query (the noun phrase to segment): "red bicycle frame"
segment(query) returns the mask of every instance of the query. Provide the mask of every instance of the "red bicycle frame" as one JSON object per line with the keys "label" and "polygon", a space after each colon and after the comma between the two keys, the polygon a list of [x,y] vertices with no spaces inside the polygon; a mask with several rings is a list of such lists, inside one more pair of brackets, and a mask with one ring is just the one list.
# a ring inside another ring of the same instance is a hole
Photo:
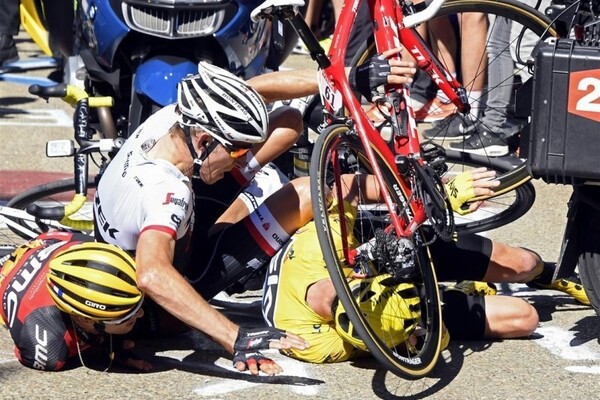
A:
{"label": "red bicycle frame", "polygon": [[[443,199],[438,199],[439,183],[429,176],[423,160],[408,85],[384,85],[384,96],[375,103],[385,105],[389,112],[388,120],[392,126],[392,136],[388,143],[370,120],[350,86],[345,69],[346,46],[362,0],[345,0],[337,22],[328,56],[324,52],[304,20],[298,13],[298,8],[304,4],[304,0],[268,0],[251,13],[254,20],[260,16],[273,15],[290,22],[309,50],[312,58],[320,65],[320,93],[328,123],[349,122],[348,118],[339,118],[344,108],[350,112],[352,122],[348,124],[354,129],[361,141],[379,186],[382,197],[391,218],[389,230],[393,229],[399,238],[411,237],[428,218],[427,211],[420,196],[415,195],[415,191],[426,188],[425,192],[435,196],[438,207]],[[434,0],[420,11],[404,15],[405,0],[367,0],[371,15],[376,46],[379,54],[402,47],[407,50],[416,61],[419,68],[429,74],[460,112],[467,113],[470,108],[464,88],[440,64],[413,27],[432,18],[446,0]],[[408,198],[408,204],[401,204],[408,215],[408,222],[398,215],[392,196],[384,190],[384,179],[375,152],[397,176],[392,190],[399,194],[398,199]],[[338,175],[333,177],[340,188],[339,168],[335,168],[339,158],[333,153],[331,160]],[[346,228],[342,226],[343,248],[348,249]],[[340,191],[338,191],[338,206],[342,208],[339,215],[344,215],[343,204]],[[399,165],[406,165],[409,167],[400,171]],[[345,254],[348,260],[352,259],[352,254]]]}
{"label": "red bicycle frame", "polygon": [[[329,55],[331,64],[321,70],[322,75],[321,96],[329,112],[336,114],[341,104],[348,109],[356,126],[356,131],[362,142],[373,169],[373,173],[379,182],[384,182],[381,171],[375,160],[374,150],[401,176],[398,170],[396,161],[398,155],[412,158],[422,164],[421,149],[409,92],[408,86],[385,85],[385,94],[389,95],[399,90],[402,96],[389,98],[399,99],[388,104],[392,123],[395,127],[391,146],[384,140],[367,115],[349,84],[345,71],[345,61],[347,39],[350,35],[361,0],[353,0],[344,3],[333,37]],[[373,30],[378,54],[402,47],[410,52],[419,67],[429,74],[438,86],[463,114],[469,111],[469,105],[461,85],[441,65],[428,49],[422,39],[414,29],[405,25],[402,4],[397,0],[368,0],[373,23]],[[410,203],[413,218],[407,225],[394,211],[393,199],[382,189],[382,195],[385,203],[390,211],[392,225],[399,237],[409,237],[428,219],[422,201],[413,194],[413,183],[403,178],[397,180]],[[438,8],[444,0],[436,0]],[[344,231],[342,238],[347,237]],[[336,97],[341,95],[341,101]],[[337,202],[342,205],[342,201]]]}

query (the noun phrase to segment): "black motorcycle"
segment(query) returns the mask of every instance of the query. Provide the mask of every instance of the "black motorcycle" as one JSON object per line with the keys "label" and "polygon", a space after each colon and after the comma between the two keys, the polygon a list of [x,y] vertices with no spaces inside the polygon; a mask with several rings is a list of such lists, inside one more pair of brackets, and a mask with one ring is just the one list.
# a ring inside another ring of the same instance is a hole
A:
{"label": "black motorcycle", "polygon": [[568,204],[567,222],[555,278],[570,276],[577,266],[585,290],[596,312],[600,315],[600,64],[600,1],[556,0],[545,12],[568,39],[554,39],[540,44],[535,57],[531,127],[529,139],[528,159],[533,176],[548,183],[570,185],[574,188]]}

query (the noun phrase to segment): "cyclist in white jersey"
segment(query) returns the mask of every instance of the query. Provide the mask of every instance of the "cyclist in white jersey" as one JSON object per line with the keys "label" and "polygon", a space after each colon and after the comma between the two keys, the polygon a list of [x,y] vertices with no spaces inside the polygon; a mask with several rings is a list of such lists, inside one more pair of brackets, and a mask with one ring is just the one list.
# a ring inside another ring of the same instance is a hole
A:
{"label": "cyclist in white jersey", "polygon": [[[305,348],[309,345],[296,335],[267,327],[251,329],[241,328],[210,307],[206,300],[254,269],[264,265],[297,228],[309,221],[312,216],[309,193],[298,193],[299,182],[289,182],[254,210],[234,214],[235,219],[221,219],[208,236],[206,229],[196,229],[194,213],[198,218],[211,211],[206,208],[194,208],[194,195],[202,195],[201,187],[192,188],[191,178],[209,186],[227,177],[241,184],[248,181],[264,165],[285,149],[285,142],[302,130],[301,116],[296,110],[282,107],[268,116],[263,99],[250,85],[222,69],[200,62],[198,75],[185,77],[178,86],[178,103],[161,110],[142,124],[110,163],[98,185],[94,206],[96,221],[96,239],[117,245],[135,253],[139,286],[152,300],[184,323],[205,333],[234,355],[234,364],[237,369],[274,374],[282,371],[277,364],[261,355],[258,350],[269,348]],[[317,91],[314,70],[309,74],[305,72],[291,75],[281,72],[277,79],[258,77],[255,83],[267,101],[303,96]],[[395,83],[407,82],[410,78],[403,76],[415,73],[411,65],[377,59],[387,65],[387,73],[378,79]]]}

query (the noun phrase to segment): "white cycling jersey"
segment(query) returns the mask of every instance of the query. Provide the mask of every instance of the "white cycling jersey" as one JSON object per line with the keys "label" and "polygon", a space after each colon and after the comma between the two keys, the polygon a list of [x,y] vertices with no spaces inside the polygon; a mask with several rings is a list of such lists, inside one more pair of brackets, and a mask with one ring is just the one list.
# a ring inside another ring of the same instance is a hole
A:
{"label": "white cycling jersey", "polygon": [[105,242],[117,245],[128,251],[134,251],[140,235],[144,230],[155,229],[169,233],[175,240],[189,238],[193,224],[193,194],[189,179],[171,163],[164,160],[151,160],[146,157],[146,152],[162,137],[167,134],[172,125],[177,122],[174,104],[162,109],[148,118],[124,144],[103,174],[98,185],[94,204],[97,232]]}

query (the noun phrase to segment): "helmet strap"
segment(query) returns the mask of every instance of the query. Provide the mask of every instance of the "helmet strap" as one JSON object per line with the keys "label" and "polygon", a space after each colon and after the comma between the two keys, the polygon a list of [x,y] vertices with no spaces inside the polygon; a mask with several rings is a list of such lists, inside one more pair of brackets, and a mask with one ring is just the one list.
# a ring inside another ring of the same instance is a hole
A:
{"label": "helmet strap", "polygon": [[203,144],[204,150],[200,156],[194,159],[193,171],[192,178],[200,178],[200,170],[204,162],[209,155],[219,144],[218,140],[214,140],[210,145]]}
{"label": "helmet strap", "polygon": [[94,322],[93,326],[96,331],[102,334],[106,333],[105,332],[105,326],[103,323],[99,322]]}
{"label": "helmet strap", "polygon": [[193,159],[194,159],[193,172],[192,176],[195,178],[199,178],[202,165],[211,152],[221,143],[213,138],[213,142],[209,145],[203,144],[204,150],[201,154],[197,153],[193,145],[192,140],[191,129],[189,125],[179,124],[184,132],[185,136],[186,143]]}
{"label": "helmet strap", "polygon": [[181,124],[180,126],[184,132],[185,136],[186,143],[190,152],[191,155],[194,160],[199,159],[199,156],[194,147],[192,142],[191,133],[191,129],[189,125],[185,125]]}

